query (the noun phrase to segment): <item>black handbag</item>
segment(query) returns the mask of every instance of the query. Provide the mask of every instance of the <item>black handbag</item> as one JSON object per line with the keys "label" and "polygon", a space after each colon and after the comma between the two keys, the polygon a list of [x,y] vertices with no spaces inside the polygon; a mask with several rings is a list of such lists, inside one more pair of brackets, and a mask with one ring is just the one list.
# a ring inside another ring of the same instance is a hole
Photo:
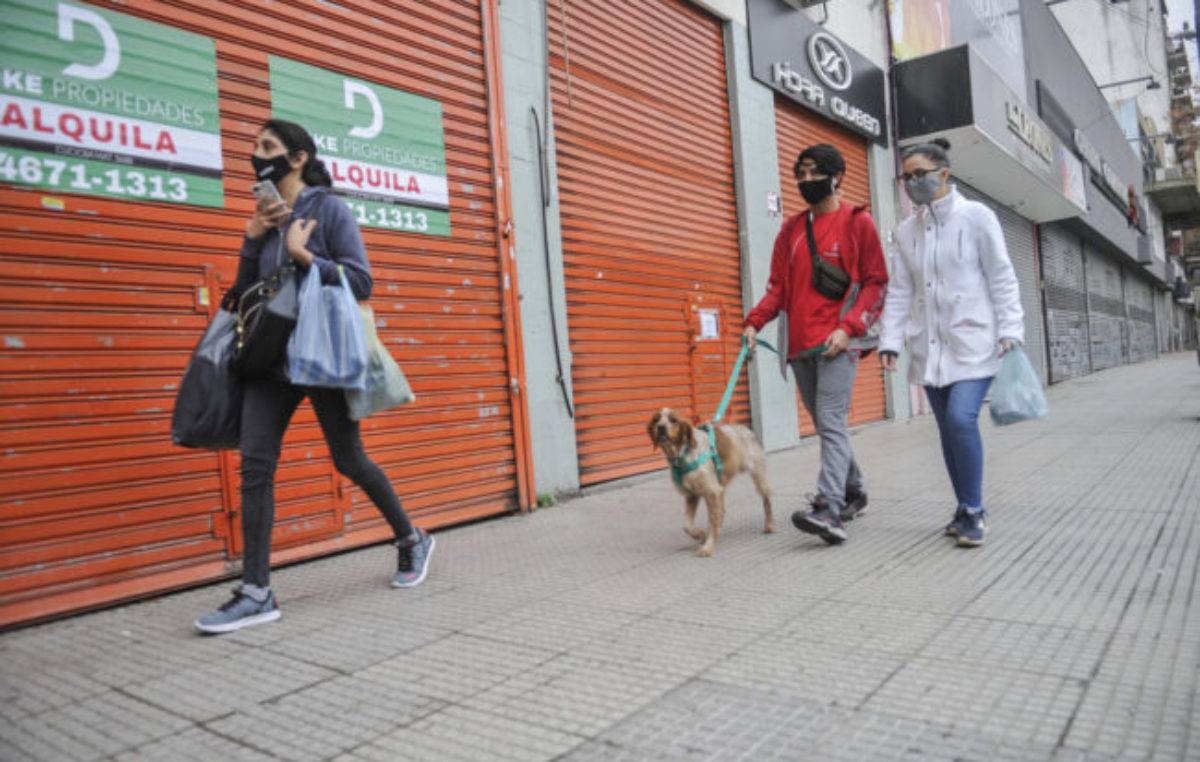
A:
{"label": "black handbag", "polygon": [[819,255],[812,226],[812,213],[806,216],[806,227],[807,239],[812,259],[812,283],[816,291],[823,297],[836,301],[842,301],[851,285],[851,277],[846,271],[828,261]]}
{"label": "black handbag", "polygon": [[[277,267],[265,278],[252,284],[236,297],[233,306],[236,334],[232,356],[232,366],[241,376],[252,377],[266,374],[283,358],[288,341],[298,319],[300,274],[293,261],[283,253],[285,232],[280,230],[276,257]],[[324,192],[305,215],[312,219],[329,193]]]}
{"label": "black handbag", "polygon": [[235,338],[232,356],[232,368],[242,376],[251,377],[261,375],[271,370],[282,358],[289,338],[298,318],[298,271],[290,262],[281,265],[265,278],[251,285],[237,298],[235,315]]}

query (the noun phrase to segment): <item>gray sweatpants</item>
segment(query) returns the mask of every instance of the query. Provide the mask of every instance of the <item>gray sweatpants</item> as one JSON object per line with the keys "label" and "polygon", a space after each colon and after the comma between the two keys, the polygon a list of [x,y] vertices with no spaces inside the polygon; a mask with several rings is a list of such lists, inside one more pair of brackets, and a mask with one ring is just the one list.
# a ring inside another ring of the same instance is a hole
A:
{"label": "gray sweatpants", "polygon": [[857,360],[844,352],[832,358],[799,358],[791,361],[803,403],[814,421],[820,440],[820,470],[816,490],[835,510],[844,507],[846,491],[851,489],[865,491],[862,474],[855,460],[848,433],[848,415],[854,384]]}

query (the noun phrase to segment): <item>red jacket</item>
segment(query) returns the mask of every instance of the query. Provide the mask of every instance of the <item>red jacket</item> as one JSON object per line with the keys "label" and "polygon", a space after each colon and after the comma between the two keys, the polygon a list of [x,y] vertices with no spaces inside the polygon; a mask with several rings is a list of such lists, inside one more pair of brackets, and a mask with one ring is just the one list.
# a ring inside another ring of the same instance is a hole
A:
{"label": "red jacket", "polygon": [[796,214],[786,221],[775,242],[766,294],[749,314],[743,324],[759,330],[785,309],[789,317],[788,353],[792,355],[823,343],[834,330],[840,327],[851,337],[861,336],[878,318],[883,306],[888,274],[879,236],[873,220],[865,208],[842,204],[836,211],[814,217],[813,228],[820,255],[849,273],[852,282],[860,285],[855,303],[842,316],[843,303],[822,297],[812,286],[812,266],[806,231],[806,212]]}

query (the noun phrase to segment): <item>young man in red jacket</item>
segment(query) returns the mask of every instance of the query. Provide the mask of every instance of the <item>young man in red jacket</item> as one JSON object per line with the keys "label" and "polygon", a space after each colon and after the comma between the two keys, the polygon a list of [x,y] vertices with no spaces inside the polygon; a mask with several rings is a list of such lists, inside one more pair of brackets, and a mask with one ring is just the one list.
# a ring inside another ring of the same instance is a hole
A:
{"label": "young man in red jacket", "polygon": [[745,320],[744,336],[752,347],[758,330],[782,312],[787,324],[781,331],[781,349],[794,371],[803,401],[819,433],[821,469],[810,511],[796,511],[791,518],[797,528],[837,545],[846,539],[844,524],[864,509],[868,501],[861,472],[856,463],[846,427],[857,362],[868,351],[861,339],[882,311],[888,274],[877,228],[866,209],[842,203],[837,192],[846,172],[844,158],[834,146],[820,143],[801,152],[793,169],[802,196],[810,209],[787,219],[776,240],[766,294]]}

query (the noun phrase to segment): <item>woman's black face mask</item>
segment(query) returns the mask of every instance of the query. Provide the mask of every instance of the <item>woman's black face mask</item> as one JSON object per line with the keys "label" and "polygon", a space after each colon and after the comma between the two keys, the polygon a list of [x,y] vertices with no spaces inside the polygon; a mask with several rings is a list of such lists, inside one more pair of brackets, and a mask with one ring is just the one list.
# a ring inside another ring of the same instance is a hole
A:
{"label": "woman's black face mask", "polygon": [[832,176],[817,180],[803,181],[798,182],[798,189],[805,202],[811,206],[815,205],[824,200],[832,194],[834,190],[834,181]]}
{"label": "woman's black face mask", "polygon": [[286,176],[293,171],[286,153],[282,153],[269,159],[251,155],[251,161],[257,180],[270,180],[278,184]]}

